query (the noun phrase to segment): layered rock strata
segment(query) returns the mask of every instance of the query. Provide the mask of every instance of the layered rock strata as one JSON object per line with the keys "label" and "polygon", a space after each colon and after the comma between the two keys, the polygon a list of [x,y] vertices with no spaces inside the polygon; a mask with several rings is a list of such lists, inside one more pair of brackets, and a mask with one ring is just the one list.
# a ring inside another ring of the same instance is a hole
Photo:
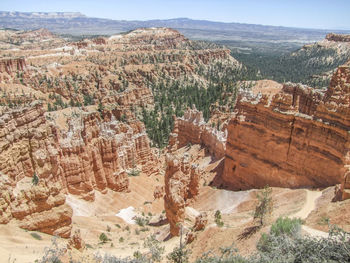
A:
{"label": "layered rock strata", "polygon": [[326,92],[317,91],[301,85],[286,84],[274,94],[259,93],[255,94],[242,94],[236,106],[237,115],[231,120],[228,126],[228,137],[226,147],[225,164],[223,176],[223,184],[234,189],[245,189],[261,187],[267,185],[285,187],[321,187],[333,185],[341,182],[344,175],[344,169],[348,164],[350,116],[349,108],[350,98],[350,78],[349,65],[338,68],[332,79],[330,86]]}
{"label": "layered rock strata", "polygon": [[188,109],[184,114],[184,116],[177,118],[175,116],[174,128],[169,140],[169,147],[172,151],[185,146],[190,143],[191,144],[200,144],[204,146],[212,155],[219,159],[225,155],[225,147],[226,143],[227,131],[220,131],[212,127],[207,123],[204,120],[202,112],[195,109]]}
{"label": "layered rock strata", "polygon": [[47,234],[60,236],[66,238],[70,236],[72,225],[71,226],[72,208],[65,203],[65,196],[61,191],[61,186],[57,183],[46,183],[45,180],[40,180],[37,185],[32,184],[30,178],[24,178],[18,182],[14,188],[11,184],[10,181],[6,176],[2,176],[0,183],[0,223],[5,224],[12,220],[17,221],[19,226],[25,229],[47,233]]}

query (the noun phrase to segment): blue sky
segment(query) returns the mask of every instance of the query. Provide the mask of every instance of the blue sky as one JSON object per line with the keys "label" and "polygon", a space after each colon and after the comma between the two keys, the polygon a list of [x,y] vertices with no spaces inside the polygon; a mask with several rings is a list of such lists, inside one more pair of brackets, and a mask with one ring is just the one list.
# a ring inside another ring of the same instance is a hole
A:
{"label": "blue sky", "polygon": [[0,0],[0,10],[5,11],[13,11],[34,12],[45,11],[50,12],[61,11],[77,11],[92,17],[108,18],[120,20],[136,20],[165,19],[183,17],[216,21],[260,24],[282,26],[333,29],[350,29],[350,0],[239,0],[131,0],[43,0]]}

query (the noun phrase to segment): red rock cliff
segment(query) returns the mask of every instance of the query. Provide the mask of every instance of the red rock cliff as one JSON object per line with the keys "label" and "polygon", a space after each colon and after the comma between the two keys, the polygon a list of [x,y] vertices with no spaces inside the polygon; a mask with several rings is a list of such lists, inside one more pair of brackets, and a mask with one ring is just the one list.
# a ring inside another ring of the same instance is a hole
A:
{"label": "red rock cliff", "polygon": [[278,92],[271,97],[261,92],[256,95],[247,94],[240,99],[236,106],[237,114],[229,123],[223,179],[224,184],[234,189],[246,189],[260,187],[267,185],[285,187],[318,187],[334,185],[342,181],[344,173],[344,167],[347,163],[346,157],[349,150],[349,102],[350,97],[349,92],[350,74],[348,65],[339,68],[334,75],[330,86],[325,95],[310,88],[296,85],[286,85]]}
{"label": "red rock cliff", "polygon": [[223,157],[225,153],[225,147],[227,134],[212,127],[204,121],[202,112],[196,110],[188,109],[185,113],[183,117],[179,118],[175,118],[174,129],[169,141],[169,146],[172,150],[180,148],[185,146],[189,143],[194,144],[200,144],[206,147],[207,150],[217,158],[219,159]]}

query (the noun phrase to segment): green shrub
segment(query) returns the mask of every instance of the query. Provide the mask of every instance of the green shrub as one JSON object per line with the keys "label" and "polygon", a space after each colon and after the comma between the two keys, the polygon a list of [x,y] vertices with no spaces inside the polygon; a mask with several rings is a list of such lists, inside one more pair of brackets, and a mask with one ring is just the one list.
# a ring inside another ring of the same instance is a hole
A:
{"label": "green shrub", "polygon": [[32,183],[33,185],[37,185],[39,182],[39,178],[36,174],[36,173],[33,174]]}
{"label": "green shrub", "polygon": [[102,243],[106,243],[106,242],[110,241],[110,240],[105,233],[101,233],[99,237],[99,239]]}
{"label": "green shrub", "polygon": [[155,239],[155,236],[151,235],[153,236],[148,237],[144,243],[144,247],[148,249],[151,256],[151,262],[160,262],[162,259],[162,255],[164,252],[165,248],[160,246],[160,242]]}
{"label": "green shrub", "polygon": [[300,218],[293,218],[293,219],[286,217],[285,218],[279,217],[274,224],[273,223],[270,230],[270,234],[277,236],[285,234],[286,235],[292,236],[295,234],[300,232],[302,221]]}
{"label": "green shrub", "polygon": [[87,243],[86,246],[86,248],[93,249],[93,246]]}
{"label": "green shrub", "polygon": [[134,219],[136,224],[142,227],[148,224],[149,223],[149,219],[142,217],[137,217],[139,216],[135,217],[135,219]]}
{"label": "green shrub", "polygon": [[330,221],[330,218],[327,216],[322,216],[319,221],[319,224],[322,225],[329,225]]}
{"label": "green shrub", "polygon": [[131,177],[138,176],[140,175],[140,171],[136,169],[133,169],[129,172],[128,173],[129,178],[131,175]]}
{"label": "green shrub", "polygon": [[188,263],[189,261],[189,259],[190,251],[186,249],[179,247],[175,247],[173,251],[167,255],[167,259],[171,262],[176,263]]}
{"label": "green shrub", "polygon": [[238,250],[236,249],[232,246],[228,247],[226,247],[220,248],[220,255],[215,254],[210,251],[206,253],[205,253],[194,262],[198,263],[248,263],[253,262],[248,259],[246,259],[238,254]]}
{"label": "green shrub", "polygon": [[34,238],[38,240],[42,240],[42,238],[38,233],[34,232],[30,233],[30,235]]}
{"label": "green shrub", "polygon": [[218,227],[222,227],[224,224],[224,222],[220,219],[222,218],[220,210],[218,210],[216,211],[214,217],[215,215],[215,221]]}

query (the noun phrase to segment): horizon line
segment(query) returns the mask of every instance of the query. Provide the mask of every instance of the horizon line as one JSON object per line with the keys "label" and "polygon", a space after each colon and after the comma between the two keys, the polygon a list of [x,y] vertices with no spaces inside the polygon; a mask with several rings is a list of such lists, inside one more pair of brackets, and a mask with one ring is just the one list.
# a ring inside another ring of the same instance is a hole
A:
{"label": "horizon line", "polygon": [[290,26],[278,25],[264,24],[260,24],[244,22],[239,22],[229,21],[231,22],[226,21],[212,20],[202,18],[200,19],[196,19],[188,17],[183,17],[161,18],[156,18],[141,20],[143,19],[118,19],[106,17],[89,16],[79,11],[18,11],[16,10],[12,11],[4,10],[0,10],[0,12],[19,13],[35,13],[56,14],[54,13],[61,14],[68,14],[66,13],[75,14],[79,14],[83,17],[88,18],[105,19],[115,21],[143,22],[154,21],[174,20],[185,19],[195,21],[203,21],[216,23],[231,24],[255,25],[260,26],[270,27],[291,28],[298,29],[315,30],[330,31],[330,30],[349,31],[350,33],[350,28],[322,28],[302,27]]}

